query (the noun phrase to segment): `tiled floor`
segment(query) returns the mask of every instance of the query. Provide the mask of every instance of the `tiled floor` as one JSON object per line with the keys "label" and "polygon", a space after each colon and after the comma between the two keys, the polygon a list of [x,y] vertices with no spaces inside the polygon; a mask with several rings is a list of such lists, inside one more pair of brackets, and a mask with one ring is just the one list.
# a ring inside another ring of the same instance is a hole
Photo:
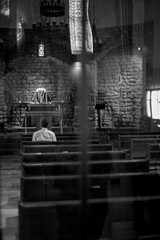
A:
{"label": "tiled floor", "polygon": [[1,195],[0,202],[0,210],[1,224],[2,240],[18,240],[18,203],[20,196],[20,157],[18,156],[0,156],[0,181],[0,191]]}

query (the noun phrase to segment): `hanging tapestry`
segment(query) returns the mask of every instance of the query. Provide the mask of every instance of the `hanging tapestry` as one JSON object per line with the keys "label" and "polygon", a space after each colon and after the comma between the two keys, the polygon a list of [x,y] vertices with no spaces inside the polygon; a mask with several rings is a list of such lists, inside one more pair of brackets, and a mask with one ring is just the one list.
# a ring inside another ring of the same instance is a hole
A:
{"label": "hanging tapestry", "polygon": [[[71,50],[72,54],[80,54],[82,53],[83,43],[83,29],[82,25],[83,19],[82,20],[83,14],[83,0],[69,0],[69,18],[70,34]],[[85,8],[84,16],[85,20],[85,48],[86,52],[93,53],[93,41],[92,32],[90,24],[88,10],[89,0],[84,0],[86,1]]]}

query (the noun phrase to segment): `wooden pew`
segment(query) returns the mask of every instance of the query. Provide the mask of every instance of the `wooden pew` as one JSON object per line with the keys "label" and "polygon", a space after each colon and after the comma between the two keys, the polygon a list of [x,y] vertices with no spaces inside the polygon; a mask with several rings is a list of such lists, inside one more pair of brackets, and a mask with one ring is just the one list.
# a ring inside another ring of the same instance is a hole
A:
{"label": "wooden pew", "polygon": [[119,136],[125,135],[125,136],[129,135],[134,137],[136,135],[159,135],[160,133],[160,132],[143,132],[139,129],[133,128],[112,128],[107,130],[108,134],[107,133],[109,140],[109,142],[114,143],[114,147],[117,148],[119,147]]}
{"label": "wooden pew", "polygon": [[[22,152],[21,154],[22,162],[34,163],[51,162],[57,162],[80,161],[82,157],[83,156],[81,152],[60,152],[42,153],[26,153]],[[88,160],[99,160],[106,159],[110,160],[123,159],[127,159],[127,152],[123,150],[119,151],[115,150],[117,151],[111,150],[113,151],[89,151],[87,152]]]}
{"label": "wooden pew", "polygon": [[[82,206],[81,201],[77,200],[77,201],[41,202],[35,203],[19,203],[19,220],[20,224],[19,229],[19,240],[38,240],[45,239],[50,240],[54,239],[73,240],[77,239],[78,240],[82,239],[82,217]],[[93,203],[88,203],[87,220],[87,236],[91,239],[98,239],[101,235],[103,228],[104,223],[107,210],[107,202]]]}
{"label": "wooden pew", "polygon": [[[96,177],[89,194],[90,197],[87,202],[87,229],[88,235],[92,235],[92,239],[96,237],[99,239],[104,229],[108,233],[110,238],[114,240],[115,234],[120,237],[115,239],[131,239],[126,235],[131,233],[138,236],[132,239],[152,239],[153,236],[158,238],[160,231],[159,225],[160,211],[159,205],[160,201],[160,176],[157,174],[145,173],[137,173],[136,176],[132,174],[129,179],[129,185],[125,183],[122,176],[117,175],[110,179],[110,188],[107,188],[106,184],[103,185],[102,178]],[[80,218],[81,220],[82,205],[80,199],[76,200],[43,201],[39,202],[20,202],[19,206],[20,228],[20,240],[35,239],[41,239],[42,236],[48,237],[48,239],[59,237],[62,239],[74,239],[79,236],[82,230]],[[125,190],[132,186],[130,193],[126,197]],[[98,187],[99,182],[104,191]],[[117,192],[117,187],[121,189],[122,190]],[[100,198],[100,190],[103,193]],[[97,225],[97,221],[100,221],[100,225]],[[128,178],[127,174],[124,178]],[[94,194],[90,192],[93,190]],[[119,182],[119,176],[121,180]]]}
{"label": "wooden pew", "polygon": [[[90,161],[88,162],[89,172],[91,174],[108,174],[117,173],[136,172],[148,172],[149,170],[149,160],[145,159],[128,160],[118,159],[116,160],[106,160]],[[45,176],[49,176],[72,175],[79,174],[80,166],[81,162],[72,162],[68,161],[70,162],[62,162],[40,163],[23,163],[21,167],[22,171],[21,173],[22,177],[28,177]]]}
{"label": "wooden pew", "polygon": [[160,144],[156,143],[154,144],[148,144],[147,149],[147,158],[149,159],[150,163],[150,170],[157,170],[157,167],[159,170],[160,162]]}
{"label": "wooden pew", "polygon": [[[77,144],[71,145],[67,144],[63,145],[57,145],[52,144],[48,145],[23,145],[23,149],[22,151],[26,153],[31,153],[44,152],[65,152],[63,151],[70,152],[76,152],[81,151],[81,145]],[[87,146],[89,151],[111,151],[113,149],[113,145],[111,144],[88,144],[88,146]]]}
{"label": "wooden pew", "polygon": [[[130,235],[136,239],[136,233],[141,238],[146,235],[151,235],[160,234],[159,225],[156,218],[160,216],[159,204],[160,202],[160,182],[158,174],[148,173],[148,160],[144,159],[138,160],[126,160],[127,156],[126,151],[89,151],[88,154],[89,171],[88,192],[86,220],[87,224],[87,238],[92,239],[100,239],[104,228],[111,239],[130,239]],[[83,203],[81,201],[81,176],[79,175],[80,161],[83,155],[79,152],[73,152],[65,153],[22,153],[21,199],[19,206],[19,225],[20,240],[58,239],[69,240],[80,239],[82,230],[81,226],[82,222]],[[146,214],[150,215],[150,219],[146,218]],[[106,219],[109,219],[109,227],[106,220]],[[104,239],[108,238],[104,235]]]}
{"label": "wooden pew", "polygon": [[[148,196],[160,195],[160,176],[157,174],[153,175],[148,172],[132,172],[124,173],[100,174],[89,174],[88,179],[88,198],[96,198],[96,199],[108,197],[115,197]],[[81,177],[78,175],[72,174],[74,175],[65,175],[47,176],[21,177],[21,201],[24,202],[54,201],[67,200],[76,200],[80,199],[80,183]]]}
{"label": "wooden pew", "polygon": [[[56,134],[57,141],[62,140],[68,141],[67,140],[69,141],[70,140],[79,140],[80,139],[80,135],[74,134],[73,133],[71,134],[67,133],[69,134]],[[28,134],[26,135],[22,135],[21,138],[22,141],[31,141],[32,139],[32,134]]]}
{"label": "wooden pew", "polygon": [[[159,226],[156,219],[159,215],[160,211],[156,211],[159,205],[160,198],[159,196],[160,182],[158,174],[148,174],[148,160],[130,160],[132,164],[128,165],[126,161],[122,165],[119,163],[126,160],[126,151],[107,151],[105,152],[93,151],[88,153],[91,173],[89,176],[89,180],[86,222],[87,220],[87,234],[90,239],[98,239],[102,236],[103,228],[110,234],[110,238],[114,240],[115,234],[115,230],[117,235],[121,236],[121,239],[126,239],[126,234],[135,236],[138,231],[140,238],[146,235],[160,234]],[[20,231],[20,240],[37,240],[45,238],[52,239],[60,238],[65,240],[79,238],[82,232],[81,221],[82,204],[80,200],[81,184],[81,178],[78,171],[82,155],[80,152],[60,153],[43,153],[39,154],[33,153],[22,153],[22,175],[21,180],[22,200],[19,205]],[[34,175],[34,170],[37,171],[38,164],[45,164],[38,171],[43,175],[31,176],[30,167],[34,167],[32,174]],[[61,173],[55,170],[56,164],[63,169]],[[141,172],[136,172],[138,168],[133,165],[142,163],[135,166],[141,166]],[[112,163],[112,168],[108,169],[108,165],[103,162]],[[55,171],[53,175],[50,175],[50,166]],[[106,218],[109,218],[110,226],[106,226]],[[152,216],[150,219],[146,219],[146,213]],[[27,167],[29,167],[29,175],[26,176],[27,172]],[[110,171],[106,174],[102,170]],[[69,169],[65,169],[65,163]],[[122,226],[125,226],[125,232],[124,230]],[[99,170],[95,165],[99,166]],[[123,172],[119,172],[121,168]]]}
{"label": "wooden pew", "polygon": [[[140,131],[140,129],[136,128],[112,128],[110,129],[105,130],[107,131],[108,141],[112,143],[113,143],[115,148],[118,148],[118,136],[121,135],[133,135],[142,133]],[[104,131],[103,129],[102,131]]]}
{"label": "wooden pew", "polygon": [[147,158],[147,147],[149,143],[156,144],[160,143],[160,139],[154,138],[134,138],[132,139],[131,140],[131,159],[138,158],[138,159],[141,158]]}
{"label": "wooden pew", "polygon": [[[71,140],[69,141],[61,140],[54,142],[49,141],[33,142],[31,140],[25,141],[26,140],[22,141],[21,139],[21,150],[22,150],[24,145],[29,145],[27,146],[32,145],[56,145],[71,144],[71,145],[75,144],[73,145],[77,144],[81,144],[81,142],[78,138],[78,140]],[[98,144],[100,143],[99,139],[89,139],[88,142],[88,144]]]}
{"label": "wooden pew", "polygon": [[160,140],[160,134],[151,134],[147,133],[149,134],[144,134],[128,135],[119,135],[118,140],[119,147],[118,148],[119,150],[124,149],[129,149],[131,152],[131,140],[134,139],[153,139],[157,140],[156,139]]}

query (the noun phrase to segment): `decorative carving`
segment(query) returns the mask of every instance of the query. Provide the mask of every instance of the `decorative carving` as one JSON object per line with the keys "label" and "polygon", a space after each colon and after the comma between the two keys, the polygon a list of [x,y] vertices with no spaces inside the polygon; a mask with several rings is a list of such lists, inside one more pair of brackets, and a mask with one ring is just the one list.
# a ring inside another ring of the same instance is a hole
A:
{"label": "decorative carving", "polygon": [[36,91],[33,96],[33,102],[36,103],[47,103],[47,93],[45,88],[37,88]]}
{"label": "decorative carving", "polygon": [[[41,101],[35,101],[35,91],[19,90],[18,90],[14,92],[14,96],[12,93],[13,102],[16,103],[24,102],[27,103],[38,103]],[[52,101],[55,101],[60,100],[62,99],[58,99],[55,92],[47,91],[46,92],[46,103],[52,103]]]}

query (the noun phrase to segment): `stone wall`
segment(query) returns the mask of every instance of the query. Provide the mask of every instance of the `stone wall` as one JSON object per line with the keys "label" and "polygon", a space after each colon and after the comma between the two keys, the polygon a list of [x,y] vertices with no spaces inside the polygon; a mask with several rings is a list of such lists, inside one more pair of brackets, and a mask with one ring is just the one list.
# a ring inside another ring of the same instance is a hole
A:
{"label": "stone wall", "polygon": [[[10,101],[8,101],[8,111],[14,105],[14,113],[17,109],[17,117],[19,113],[18,107],[21,102],[25,102],[29,103],[31,102],[36,89],[43,87],[49,92],[53,101],[59,101],[63,100],[64,102],[63,106],[65,114],[64,117],[64,125],[70,126],[72,124],[73,114],[73,108],[74,100],[72,96],[72,92],[73,84],[69,76],[70,68],[68,65],[52,57],[42,58],[38,58],[34,56],[26,56],[14,60],[10,63],[10,67],[12,70],[5,75],[5,87],[6,91],[10,97]],[[19,125],[21,121],[16,121],[16,124]]]}
{"label": "stone wall", "polygon": [[98,102],[105,103],[106,107],[105,110],[102,110],[102,127],[140,127],[140,123],[142,114],[143,86],[143,64],[142,57],[137,55],[130,55],[114,54],[116,55],[104,56],[102,60],[101,57],[98,60],[98,84],[97,82],[98,89],[98,93],[97,98]]}
{"label": "stone wall", "polygon": [[[101,123],[102,127],[137,127],[148,131],[148,123],[146,122],[145,103],[145,96],[147,85],[153,81],[153,22],[147,22],[143,24],[143,34],[138,31],[142,26],[139,26],[139,24],[105,29],[99,29],[97,30],[99,38],[102,44],[102,51],[95,55],[97,66],[97,92],[96,101],[99,103],[105,103],[105,110],[101,110]],[[138,47],[142,48],[138,52]]]}
{"label": "stone wall", "polygon": [[6,116],[7,108],[4,96],[5,89],[4,85],[5,75],[4,63],[0,57],[0,132],[3,132],[4,131],[4,127],[6,120]]}
{"label": "stone wall", "polygon": [[[152,23],[146,23],[147,28],[144,27],[144,38],[145,48],[148,49],[145,54],[145,62],[144,59],[144,53],[138,53],[135,49],[134,37],[138,28],[131,26],[125,27],[125,30],[119,27],[104,29],[98,29],[97,33],[102,44],[102,48],[95,51],[87,66],[87,72],[89,77],[88,94],[88,115],[89,123],[92,129],[98,126],[98,116],[95,107],[96,103],[105,103],[105,110],[102,110],[102,127],[140,127],[143,125],[142,120],[144,116],[144,102],[145,82],[152,81],[152,46],[153,44]],[[5,112],[5,118],[9,119],[10,124],[21,125],[21,120],[19,119],[20,111],[19,106],[21,102],[30,102],[36,89],[43,86],[52,96],[52,100],[64,100],[64,125],[69,126],[79,126],[79,101],[77,93],[79,83],[75,79],[71,77],[71,71],[73,63],[73,59],[69,52],[68,38],[64,38],[65,46],[61,37],[61,41],[56,40],[56,45],[50,35],[48,43],[46,37],[47,49],[45,58],[38,58],[36,51],[37,47],[36,42],[32,43],[31,32],[30,33],[30,38],[26,38],[25,44],[20,51],[7,61],[7,72],[3,68],[0,77],[1,92],[0,111],[1,117]],[[146,70],[148,65],[150,66],[150,71]]]}

